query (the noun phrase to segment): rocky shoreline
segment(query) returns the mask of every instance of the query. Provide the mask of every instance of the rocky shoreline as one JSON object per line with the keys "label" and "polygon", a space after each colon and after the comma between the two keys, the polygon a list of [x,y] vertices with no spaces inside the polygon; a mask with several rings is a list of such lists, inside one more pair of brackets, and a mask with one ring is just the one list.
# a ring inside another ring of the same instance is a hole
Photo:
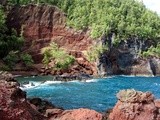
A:
{"label": "rocky shoreline", "polygon": [[29,120],[160,120],[160,100],[155,99],[153,95],[149,92],[144,93],[140,91],[130,90],[121,90],[117,95],[118,101],[115,106],[112,110],[107,110],[106,113],[101,113],[97,112],[94,110],[86,109],[82,108],[70,110],[65,110],[62,108],[57,107],[46,101],[39,98],[27,99],[26,97],[26,93],[19,88],[20,84],[13,78],[12,74],[11,74],[7,72],[0,72],[0,119],[3,120],[22,120],[20,119]]}
{"label": "rocky shoreline", "polygon": [[78,109],[70,110],[64,110],[61,108],[56,107],[50,103],[39,98],[35,98],[31,99],[30,100],[26,98],[26,93],[19,88],[20,86],[20,84],[13,78],[12,74],[10,74],[6,72],[0,72],[0,119],[3,120],[23,120],[21,119],[28,120],[71,120],[69,119],[78,120],[101,120],[102,118],[102,114],[97,112],[96,111],[82,108]]}

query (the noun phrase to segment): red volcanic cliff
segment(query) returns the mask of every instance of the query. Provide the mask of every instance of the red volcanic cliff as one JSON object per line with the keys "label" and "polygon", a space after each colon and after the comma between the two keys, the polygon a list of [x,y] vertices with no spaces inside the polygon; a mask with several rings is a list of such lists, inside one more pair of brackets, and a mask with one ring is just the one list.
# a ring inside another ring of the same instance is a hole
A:
{"label": "red volcanic cliff", "polygon": [[[83,52],[87,50],[93,43],[93,41],[89,36],[89,34],[85,31],[76,31],[73,29],[66,26],[66,15],[60,10],[57,7],[48,5],[35,5],[29,4],[31,5],[23,6],[16,6],[11,9],[8,14],[7,21],[8,27],[11,28],[15,28],[18,32],[22,31],[23,34],[25,39],[25,44],[23,48],[23,50],[31,54],[36,64],[41,63],[42,57],[40,53],[41,48],[45,47],[45,46],[49,45],[50,42],[53,41],[59,45],[59,46],[64,48],[67,52],[73,55],[77,58],[81,58],[82,58],[80,62],[79,59],[77,59],[77,68],[79,68],[78,66],[85,66],[82,68],[86,69],[83,71],[85,74],[87,69],[88,73],[93,74],[97,74],[96,68],[94,64],[92,64],[86,60],[84,54],[83,56]],[[82,61],[86,65],[81,65]]]}

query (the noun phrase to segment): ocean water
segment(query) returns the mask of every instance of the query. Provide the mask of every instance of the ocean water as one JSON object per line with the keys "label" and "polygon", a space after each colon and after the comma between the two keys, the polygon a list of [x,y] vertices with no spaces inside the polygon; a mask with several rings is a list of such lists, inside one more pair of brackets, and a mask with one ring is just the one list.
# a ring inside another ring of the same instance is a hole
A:
{"label": "ocean water", "polygon": [[86,108],[93,109],[97,111],[102,112],[106,111],[108,109],[113,107],[117,101],[116,94],[120,91],[118,90],[127,89],[133,89],[143,91],[149,91],[153,93],[155,97],[156,98],[160,98],[160,77],[144,77],[122,76],[116,76],[99,79],[94,79],[81,82],[77,81],[67,82],[53,81],[53,77],[51,76],[41,76],[37,77],[17,77],[18,81],[22,84],[21,88],[27,92],[27,97],[30,98],[39,97],[43,99],[47,100],[51,102],[55,105],[61,107],[65,109]]}

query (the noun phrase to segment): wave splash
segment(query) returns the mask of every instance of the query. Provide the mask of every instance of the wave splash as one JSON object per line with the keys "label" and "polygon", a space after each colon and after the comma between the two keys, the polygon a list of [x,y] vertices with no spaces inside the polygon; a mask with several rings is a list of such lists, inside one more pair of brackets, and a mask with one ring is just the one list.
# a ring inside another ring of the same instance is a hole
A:
{"label": "wave splash", "polygon": [[[49,85],[54,84],[58,84],[67,83],[67,82],[61,81],[55,81],[47,80],[45,81],[30,81],[26,83],[21,83],[20,88],[23,89],[31,89],[35,88]],[[89,83],[96,82],[99,80],[97,79],[89,79],[91,80],[87,80],[77,81],[79,80],[69,81],[68,83],[86,83],[84,82]]]}

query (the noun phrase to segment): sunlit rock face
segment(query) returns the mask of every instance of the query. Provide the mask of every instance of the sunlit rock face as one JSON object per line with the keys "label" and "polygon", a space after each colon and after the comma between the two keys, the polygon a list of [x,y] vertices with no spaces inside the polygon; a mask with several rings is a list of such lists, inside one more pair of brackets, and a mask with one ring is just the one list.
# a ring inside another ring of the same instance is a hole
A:
{"label": "sunlit rock face", "polygon": [[33,104],[32,106],[26,99],[26,93],[22,91],[19,87],[19,84],[14,80],[12,75],[6,72],[0,72],[0,119],[3,120],[22,120],[20,119],[29,120],[37,120],[41,119],[43,120],[46,118],[40,114],[35,108]]}
{"label": "sunlit rock face", "polygon": [[[14,28],[18,31],[19,35],[21,30],[25,39],[25,43],[23,49],[26,53],[27,52],[31,54],[36,64],[42,63],[43,56],[40,54],[40,50],[44,47],[48,46],[51,41],[56,43],[71,55],[73,55],[76,59],[75,64],[67,70],[58,72],[54,71],[42,71],[40,65],[36,65],[36,69],[42,73],[49,74],[47,73],[54,74],[64,74],[62,73],[76,74],[80,71],[87,74],[94,75],[100,74],[101,76],[110,75],[117,75],[121,74],[130,75],[147,75],[151,76],[156,75],[160,75],[160,63],[158,58],[152,58],[144,60],[138,57],[138,53],[143,50],[145,50],[154,44],[152,40],[148,40],[143,43],[141,40],[136,39],[132,39],[124,41],[121,41],[117,47],[111,47],[110,51],[106,51],[102,54],[100,58],[97,58],[97,62],[93,63],[88,61],[85,54],[88,49],[92,46],[99,42],[100,42],[92,39],[89,34],[89,30],[77,31],[72,28],[67,26],[66,18],[66,14],[64,13],[58,8],[54,6],[42,4],[43,5],[34,5],[30,4],[25,6],[14,6],[8,13],[7,20],[7,24],[9,28]],[[103,38],[101,38],[101,43],[103,45]],[[54,65],[51,62],[50,65]],[[107,43],[107,38],[106,41]]]}
{"label": "sunlit rock face", "polygon": [[156,105],[155,106],[155,101],[154,97],[150,92],[146,92],[144,93],[140,91],[130,90],[121,90],[117,95],[118,101],[110,115],[109,114],[109,119],[112,120],[160,120],[159,108],[158,103],[160,102],[156,101]]}
{"label": "sunlit rock face", "polygon": [[[66,72],[72,74],[76,74],[79,69],[80,69],[82,73],[96,75],[97,73],[96,65],[93,63],[89,62],[84,54],[89,48],[90,46],[94,44],[94,40],[89,37],[89,32],[87,31],[77,31],[71,28],[67,27],[66,22],[66,15],[58,8],[54,6],[48,5],[36,5],[28,4],[30,5],[22,6],[15,6],[9,11],[7,19],[7,23],[10,29],[11,27],[15,28],[20,34],[20,30],[22,32],[25,39],[25,43],[23,49],[26,52],[30,53],[32,56],[36,64],[41,63],[43,58],[42,54],[40,54],[41,49],[44,47],[48,46],[50,42],[55,42],[59,46],[72,55],[76,58],[76,61],[73,67],[72,67],[67,71],[61,71],[61,73],[57,73],[54,71],[49,71],[49,73],[54,74],[61,74]],[[37,68],[38,70],[41,68]]]}

